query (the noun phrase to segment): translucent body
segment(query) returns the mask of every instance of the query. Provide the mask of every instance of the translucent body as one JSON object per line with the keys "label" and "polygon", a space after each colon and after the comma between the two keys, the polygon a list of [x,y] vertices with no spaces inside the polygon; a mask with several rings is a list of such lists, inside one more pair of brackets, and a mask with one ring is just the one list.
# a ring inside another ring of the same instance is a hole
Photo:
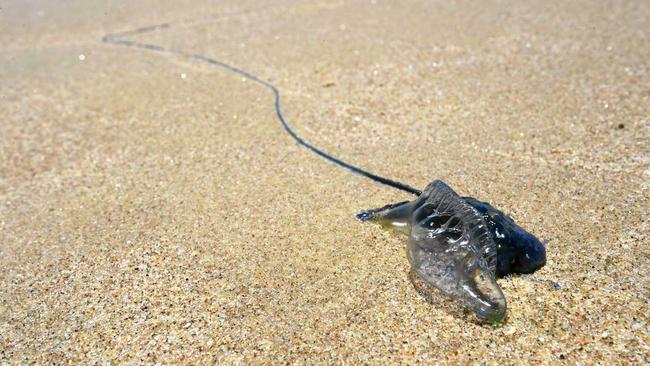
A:
{"label": "translucent body", "polygon": [[[427,283],[471,309],[481,318],[495,322],[501,321],[506,315],[506,299],[496,282],[496,274],[504,275],[513,270],[533,271],[545,263],[545,257],[543,247],[536,238],[519,227],[508,217],[488,204],[468,197],[461,197],[442,181],[436,180],[428,185],[417,199],[362,212],[357,217],[363,221],[373,221],[408,235],[407,256],[414,271]],[[535,264],[528,261],[525,251],[532,249]]]}

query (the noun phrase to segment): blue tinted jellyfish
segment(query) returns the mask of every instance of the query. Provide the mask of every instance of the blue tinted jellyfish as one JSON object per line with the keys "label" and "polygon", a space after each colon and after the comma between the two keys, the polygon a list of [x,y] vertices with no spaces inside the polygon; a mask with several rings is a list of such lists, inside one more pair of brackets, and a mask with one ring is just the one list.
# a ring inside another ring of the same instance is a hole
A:
{"label": "blue tinted jellyfish", "polygon": [[488,204],[469,197],[461,197],[442,181],[436,180],[429,184],[416,200],[402,202],[375,209],[366,210],[356,216],[362,221],[371,221],[404,234],[408,235],[407,256],[414,272],[428,284],[437,288],[446,295],[461,302],[464,306],[474,311],[478,317],[494,323],[500,322],[505,318],[507,308],[505,296],[496,282],[497,276],[504,276],[510,273],[529,273],[545,265],[545,249],[539,240],[521,228],[508,216]]}

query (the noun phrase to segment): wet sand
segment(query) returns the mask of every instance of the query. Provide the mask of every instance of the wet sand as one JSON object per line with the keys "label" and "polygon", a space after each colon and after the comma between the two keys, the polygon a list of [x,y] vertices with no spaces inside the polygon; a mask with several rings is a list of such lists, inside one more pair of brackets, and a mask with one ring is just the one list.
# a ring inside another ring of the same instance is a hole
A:
{"label": "wet sand", "polygon": [[[443,363],[528,364],[532,363],[637,364],[649,362],[650,178],[650,3],[642,1],[570,2],[409,2],[328,1],[308,2],[161,2],[7,2],[0,11],[0,363],[274,363],[342,364]],[[402,238],[355,220],[357,211],[411,198],[407,194],[373,183],[324,161],[291,140],[276,119],[272,93],[229,72],[181,57],[101,43],[103,35],[161,23],[171,26],[132,37],[137,41],[201,54],[241,67],[280,87],[286,117],[301,136],[329,153],[368,170],[422,188],[433,179],[443,179],[459,192],[493,203],[547,243],[548,264],[534,275],[509,277],[499,281],[508,300],[508,319],[500,328],[484,325],[440,295],[422,296],[409,271]]]}

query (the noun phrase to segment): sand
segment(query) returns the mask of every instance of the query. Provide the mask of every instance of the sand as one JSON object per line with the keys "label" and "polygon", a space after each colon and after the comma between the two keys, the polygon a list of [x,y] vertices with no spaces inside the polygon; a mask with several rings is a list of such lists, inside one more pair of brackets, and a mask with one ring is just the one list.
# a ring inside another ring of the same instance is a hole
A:
{"label": "sand", "polygon": [[[433,364],[640,364],[649,362],[650,178],[650,4],[646,1],[488,1],[484,2],[406,1],[225,2],[192,0],[187,2],[11,1],[0,4],[0,348],[0,363],[257,364]],[[292,141],[275,118],[272,93],[231,73],[181,57],[101,43],[104,34],[168,22],[172,26],[133,37],[137,41],[203,54],[238,66],[276,84],[281,89],[286,117],[304,138],[336,156],[374,172],[422,188],[433,179],[443,179],[458,191],[493,203],[547,243],[548,264],[535,274],[499,280],[508,300],[508,319],[502,327],[487,326],[436,293],[424,298],[409,273],[403,239],[353,218],[358,211],[410,198],[407,194],[373,183],[324,161]]]}

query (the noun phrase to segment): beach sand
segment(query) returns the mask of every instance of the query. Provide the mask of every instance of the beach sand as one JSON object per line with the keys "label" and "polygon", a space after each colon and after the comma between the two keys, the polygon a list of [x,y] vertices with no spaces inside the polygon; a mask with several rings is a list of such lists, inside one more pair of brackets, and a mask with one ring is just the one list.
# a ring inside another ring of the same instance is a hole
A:
{"label": "beach sand", "polygon": [[[646,1],[485,1],[289,1],[269,3],[262,1],[121,1],[3,2],[0,12],[0,363],[59,363],[388,364],[396,363],[495,364],[567,363],[640,364],[649,362],[650,176],[650,3]],[[227,71],[179,56],[102,43],[103,35],[163,23],[171,26],[131,37],[135,41],[206,55],[244,69],[279,86],[286,118],[303,138],[347,162],[422,189],[432,179],[442,179],[460,193],[493,203],[547,243],[547,265],[535,274],[498,280],[508,300],[508,319],[501,328],[479,323],[472,314],[436,293],[423,297],[409,272],[404,239],[356,219],[354,213],[412,197],[336,167],[295,143],[279,125],[270,91]]]}

